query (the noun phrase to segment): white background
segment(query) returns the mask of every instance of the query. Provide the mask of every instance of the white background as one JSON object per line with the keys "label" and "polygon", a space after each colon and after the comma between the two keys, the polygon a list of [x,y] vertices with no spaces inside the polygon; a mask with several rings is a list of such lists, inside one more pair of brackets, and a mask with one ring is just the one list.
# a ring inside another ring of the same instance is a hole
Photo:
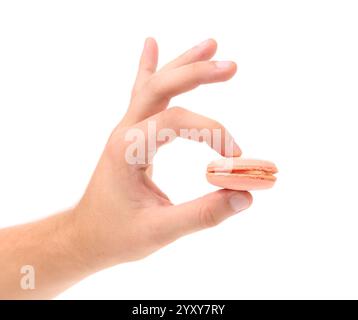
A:
{"label": "white background", "polygon": [[[58,297],[63,299],[92,298],[128,299],[138,298],[358,298],[358,235],[357,174],[358,42],[358,9],[356,1],[253,1],[62,1],[0,1],[0,227],[31,221],[71,206],[81,197],[109,134],[126,110],[130,91],[145,36],[153,36],[159,41],[161,65],[209,36],[220,43],[216,59],[235,60],[239,66],[238,74],[228,83],[208,85],[172,100],[171,105],[179,105],[218,120],[228,128],[238,141],[246,157],[262,158],[274,161],[280,169],[277,185],[271,190],[254,193],[254,204],[249,210],[228,220],[220,226],[182,239],[142,261],[121,265],[94,275]],[[206,146],[182,139],[160,150],[155,163],[155,180],[176,204],[216,189],[205,181],[206,164],[218,156]]]}

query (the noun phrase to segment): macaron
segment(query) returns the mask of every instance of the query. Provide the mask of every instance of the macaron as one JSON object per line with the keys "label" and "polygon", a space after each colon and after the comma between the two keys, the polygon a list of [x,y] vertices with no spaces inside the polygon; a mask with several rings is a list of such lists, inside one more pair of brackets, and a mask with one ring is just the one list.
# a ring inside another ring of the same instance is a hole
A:
{"label": "macaron", "polygon": [[234,157],[232,158],[224,158],[211,162],[208,166],[206,176],[209,183],[223,188],[242,191],[264,189],[271,188],[274,184],[276,180],[274,174],[278,172],[277,168],[273,162],[253,159],[245,159],[238,157]]}

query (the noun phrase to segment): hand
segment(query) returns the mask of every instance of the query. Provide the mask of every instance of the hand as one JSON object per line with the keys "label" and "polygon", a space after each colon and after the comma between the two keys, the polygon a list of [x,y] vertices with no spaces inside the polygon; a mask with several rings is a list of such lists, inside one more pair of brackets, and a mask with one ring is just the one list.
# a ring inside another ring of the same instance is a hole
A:
{"label": "hand", "polygon": [[[145,43],[136,80],[133,88],[130,105],[126,114],[111,135],[83,198],[73,211],[73,220],[74,232],[78,234],[78,242],[87,250],[81,250],[85,255],[84,260],[93,268],[100,269],[115,264],[142,258],[182,236],[205,228],[214,226],[235,213],[248,208],[253,200],[249,193],[226,190],[219,190],[192,201],[178,205],[173,205],[168,198],[154,183],[147,172],[150,167],[152,157],[158,147],[168,141],[158,139],[158,134],[168,131],[177,135],[184,129],[208,130],[212,133],[220,133],[222,145],[217,146],[209,138],[206,142],[223,156],[240,156],[240,149],[222,125],[217,122],[179,107],[167,108],[171,98],[205,83],[225,81],[231,78],[236,72],[236,63],[223,61],[217,62],[209,61],[216,51],[216,44],[214,40],[208,40],[186,52],[157,71],[158,48],[155,41],[149,37]],[[148,146],[148,142],[154,138],[155,143],[142,157],[137,155],[135,164],[128,162],[128,151],[133,141],[128,141],[128,136],[139,131],[143,133],[143,145]],[[154,122],[156,129],[152,135],[148,134],[148,125]],[[225,135],[233,148],[229,149],[224,147]]]}
{"label": "hand", "polygon": [[[229,80],[236,71],[236,65],[232,62],[219,62],[207,61],[215,54],[216,44],[213,40],[209,40],[185,53],[156,72],[158,50],[154,39],[147,39],[143,52],[128,111],[110,137],[86,191],[79,203],[72,209],[35,222],[0,230],[0,260],[4,262],[0,276],[0,299],[34,299],[54,297],[85,277],[99,270],[115,264],[142,258],[163,246],[186,234],[216,225],[228,217],[250,206],[252,199],[250,193],[225,190],[219,190],[192,201],[175,206],[150,178],[151,161],[158,147],[170,141],[177,136],[204,141],[223,156],[239,156],[242,152],[222,125],[215,121],[178,107],[167,109],[171,97],[192,89],[201,84]],[[26,282],[20,272],[27,265],[37,274],[29,274],[33,286],[31,290],[26,289]],[[196,128],[198,135],[190,135]],[[130,140],[137,135],[136,142]],[[139,148],[133,148],[138,143]]]}

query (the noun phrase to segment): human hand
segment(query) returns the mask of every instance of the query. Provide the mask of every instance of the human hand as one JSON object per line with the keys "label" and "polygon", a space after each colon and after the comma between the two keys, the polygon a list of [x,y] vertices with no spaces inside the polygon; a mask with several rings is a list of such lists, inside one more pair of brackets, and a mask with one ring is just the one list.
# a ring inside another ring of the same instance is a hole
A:
{"label": "human hand", "polygon": [[[176,136],[181,136],[182,130],[188,129],[207,130],[211,133],[219,134],[219,143],[214,142],[214,134],[204,141],[224,157],[240,156],[240,149],[224,127],[218,122],[178,107],[167,109],[171,98],[205,83],[225,81],[231,78],[236,72],[236,63],[223,61],[217,62],[209,61],[216,51],[216,44],[214,40],[208,40],[183,54],[157,71],[158,49],[155,41],[149,37],[145,43],[132,93],[131,100],[127,113],[111,135],[86,191],[83,197],[72,213],[74,231],[77,235],[78,242],[81,247],[84,261],[94,267],[100,269],[115,264],[142,258],[184,235],[216,225],[230,216],[249,207],[252,201],[250,193],[241,191],[219,190],[192,201],[178,205],[173,205],[165,194],[154,183],[147,172],[156,149]],[[139,132],[143,134],[141,143],[145,146],[145,153],[134,156],[135,162],[131,163],[130,153],[131,143],[128,138]],[[150,133],[152,124],[156,125],[154,131]],[[228,143],[232,148],[227,148]]]}

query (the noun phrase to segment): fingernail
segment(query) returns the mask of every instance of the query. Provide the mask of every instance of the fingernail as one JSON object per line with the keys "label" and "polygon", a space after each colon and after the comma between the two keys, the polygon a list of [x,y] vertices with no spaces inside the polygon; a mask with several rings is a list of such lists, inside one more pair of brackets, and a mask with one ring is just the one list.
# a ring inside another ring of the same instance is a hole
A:
{"label": "fingernail", "polygon": [[215,64],[217,68],[222,69],[227,69],[232,67],[233,66],[233,62],[229,61],[216,61]]}
{"label": "fingernail", "polygon": [[231,145],[226,145],[224,151],[225,158],[226,157],[240,157],[242,154],[242,152],[239,146],[234,142],[233,141]]}
{"label": "fingernail", "polygon": [[229,143],[226,143],[225,148],[225,156],[228,157],[237,157],[241,156],[242,152],[240,148],[237,143],[233,140]]}
{"label": "fingernail", "polygon": [[242,152],[241,148],[240,148],[236,142],[234,140],[234,156],[241,156]]}
{"label": "fingernail", "polygon": [[144,42],[144,48],[146,48],[148,46],[149,42],[153,40],[153,38],[151,37],[147,37]]}
{"label": "fingernail", "polygon": [[146,38],[143,45],[143,49],[144,49],[148,46],[149,38]]}
{"label": "fingernail", "polygon": [[231,208],[235,211],[233,212],[237,213],[248,208],[251,204],[251,200],[248,195],[246,195],[242,193],[234,193],[236,194],[232,195],[229,201]]}
{"label": "fingernail", "polygon": [[197,45],[196,48],[201,49],[207,46],[207,45],[209,41],[209,39],[208,39],[206,40],[205,40]]}

